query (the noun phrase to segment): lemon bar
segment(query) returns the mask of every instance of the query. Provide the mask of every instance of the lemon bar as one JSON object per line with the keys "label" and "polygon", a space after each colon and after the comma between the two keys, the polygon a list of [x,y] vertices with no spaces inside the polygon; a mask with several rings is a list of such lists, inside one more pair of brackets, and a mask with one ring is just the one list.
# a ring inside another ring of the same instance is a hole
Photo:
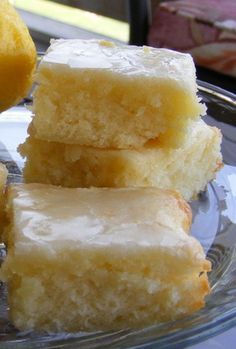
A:
{"label": "lemon bar", "polygon": [[4,214],[4,204],[5,200],[4,195],[5,188],[7,177],[8,172],[5,166],[1,162],[0,164],[0,241],[1,243],[1,238],[3,226]]}
{"label": "lemon bar", "polygon": [[26,157],[26,163],[23,172],[26,182],[46,183],[68,187],[131,187],[135,186],[142,187],[152,186],[179,190],[187,201],[195,196],[204,189],[208,182],[214,178],[217,171],[222,165],[222,158],[220,150],[221,134],[218,129],[207,125],[201,120],[193,123],[181,148],[176,149],[170,148],[160,148],[158,144],[153,143],[138,150],[125,150],[89,148],[76,145],[68,145],[56,142],[48,142],[36,139],[34,135],[34,130],[31,125],[29,132],[30,136],[19,149],[22,155]]}
{"label": "lemon bar", "polygon": [[12,185],[8,192],[8,213],[9,225],[7,229],[8,241],[8,254],[1,270],[1,279],[8,282],[10,315],[15,326],[20,329],[33,329],[76,332],[81,330],[85,331],[106,330],[124,328],[138,328],[164,321],[177,319],[193,312],[204,306],[204,297],[210,290],[206,272],[210,270],[210,263],[206,259],[200,243],[186,233],[190,218],[188,206],[177,193],[150,188],[128,188],[118,189],[108,188],[74,189],[35,184]]}
{"label": "lemon bar", "polygon": [[124,149],[141,147],[151,139],[158,139],[163,146],[177,147],[182,142],[189,120],[197,119],[205,109],[198,99],[194,64],[190,55],[163,49],[122,45],[116,45],[112,42],[92,40],[61,40],[51,41],[51,46],[43,58],[38,70],[36,81],[38,86],[35,92],[33,108],[35,115],[33,121],[36,133],[36,138],[58,142],[103,148],[119,148]]}
{"label": "lemon bar", "polygon": [[26,26],[21,19],[17,12],[9,2],[8,0],[0,0],[0,38],[1,36],[0,45],[0,112],[19,102],[22,98],[26,96],[32,84],[32,78],[36,62],[36,49],[28,30]]}

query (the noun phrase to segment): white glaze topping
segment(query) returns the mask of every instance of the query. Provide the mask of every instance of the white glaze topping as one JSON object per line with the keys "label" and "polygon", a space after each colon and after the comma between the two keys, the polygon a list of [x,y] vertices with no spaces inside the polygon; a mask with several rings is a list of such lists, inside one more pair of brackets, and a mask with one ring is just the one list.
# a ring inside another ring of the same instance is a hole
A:
{"label": "white glaze topping", "polygon": [[132,76],[144,76],[152,78],[167,79],[171,79],[184,84],[190,88],[196,88],[195,77],[195,67],[192,58],[189,54],[185,54],[166,49],[151,48],[146,46],[142,47],[123,45],[116,45],[110,42],[94,40],[84,40],[74,39],[68,40],[60,39],[51,41],[51,45],[42,61],[42,66],[45,63],[54,63],[66,65],[71,68],[88,69],[105,69],[114,73]]}
{"label": "white glaze topping", "polygon": [[[73,247],[78,245],[87,247],[92,246],[154,247],[173,248],[173,253],[177,253],[177,247],[185,246],[188,251],[193,249],[200,258],[205,258],[200,244],[193,238],[188,236],[181,226],[180,222],[175,223],[168,212],[170,196],[157,189],[148,188],[110,189],[101,188],[81,189],[70,189],[38,184],[23,184],[11,186],[9,193],[14,210],[15,242],[18,246],[18,251],[33,245],[38,245],[54,250],[69,244]],[[173,217],[179,214],[178,209]]]}

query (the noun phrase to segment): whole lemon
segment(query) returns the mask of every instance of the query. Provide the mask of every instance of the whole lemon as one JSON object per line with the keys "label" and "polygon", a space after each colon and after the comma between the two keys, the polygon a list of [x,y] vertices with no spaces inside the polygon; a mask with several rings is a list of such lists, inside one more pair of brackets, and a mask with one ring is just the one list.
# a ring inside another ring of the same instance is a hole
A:
{"label": "whole lemon", "polygon": [[0,0],[0,112],[16,104],[24,97],[26,96],[32,84],[32,78],[36,63],[36,49],[28,30],[26,26],[16,11],[8,0]]}

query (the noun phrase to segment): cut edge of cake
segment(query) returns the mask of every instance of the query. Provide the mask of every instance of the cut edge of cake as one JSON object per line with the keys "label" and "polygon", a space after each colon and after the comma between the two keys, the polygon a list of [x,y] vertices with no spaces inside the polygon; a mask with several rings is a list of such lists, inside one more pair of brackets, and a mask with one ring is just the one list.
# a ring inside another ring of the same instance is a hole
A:
{"label": "cut edge of cake", "polygon": [[92,186],[103,187],[156,187],[179,190],[187,201],[196,197],[199,192],[204,190],[208,182],[215,178],[216,173],[222,166],[222,157],[220,149],[222,136],[220,130],[214,127],[208,126],[201,120],[191,124],[183,147],[179,149],[164,149],[154,142],[145,147],[138,150],[122,150],[90,148],[45,141],[36,139],[33,125],[31,124],[28,131],[30,135],[24,144],[19,147],[20,154],[27,159],[23,173],[26,182],[40,182],[68,187],[88,187]]}

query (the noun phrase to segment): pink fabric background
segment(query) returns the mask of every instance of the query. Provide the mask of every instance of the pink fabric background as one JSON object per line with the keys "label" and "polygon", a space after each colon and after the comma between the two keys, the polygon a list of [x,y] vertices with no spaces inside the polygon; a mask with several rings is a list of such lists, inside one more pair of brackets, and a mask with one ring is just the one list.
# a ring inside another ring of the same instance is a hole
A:
{"label": "pink fabric background", "polygon": [[155,47],[165,47],[184,52],[191,53],[196,63],[202,66],[236,77],[236,0],[181,0],[177,1],[172,1],[161,3],[154,13],[153,22],[150,29],[148,39],[148,44]]}

